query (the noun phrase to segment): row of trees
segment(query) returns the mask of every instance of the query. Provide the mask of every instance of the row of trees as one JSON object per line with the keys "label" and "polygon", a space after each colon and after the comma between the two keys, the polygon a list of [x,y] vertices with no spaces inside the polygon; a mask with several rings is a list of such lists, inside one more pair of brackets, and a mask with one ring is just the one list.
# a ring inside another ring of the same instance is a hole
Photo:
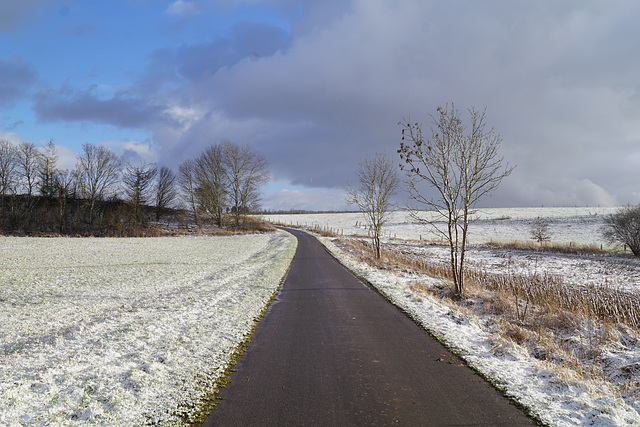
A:
{"label": "row of trees", "polygon": [[126,163],[107,147],[85,143],[73,169],[65,170],[58,168],[59,154],[53,140],[41,147],[27,141],[16,145],[6,140],[0,140],[0,227],[6,231],[53,231],[61,233],[88,232],[95,234],[116,234],[127,226],[146,225],[153,217],[157,221],[176,209],[186,207],[192,212],[197,226],[201,227],[208,214],[214,217],[216,225],[222,228],[224,212],[233,213],[233,226],[239,227],[244,214],[258,207],[261,186],[269,180],[268,164],[264,158],[248,146],[240,146],[228,141],[208,147],[197,159],[184,161],[177,174],[166,166],[158,167],[152,163]]}
{"label": "row of trees", "polygon": [[[422,124],[406,120],[399,123],[402,128],[402,141],[398,151],[401,160],[400,169],[405,172],[405,181],[410,199],[407,207],[416,222],[428,224],[448,242],[450,250],[450,264],[455,293],[463,294],[465,278],[464,274],[465,252],[468,236],[468,228],[473,216],[474,208],[479,201],[498,187],[501,181],[512,172],[513,167],[506,165],[498,152],[502,138],[492,129],[486,129],[485,111],[469,110],[469,128],[453,105],[437,108],[436,115],[431,116],[432,121],[431,134],[425,135]],[[361,162],[358,177],[358,186],[347,189],[348,201],[358,205],[361,211],[365,212],[372,234],[376,255],[380,258],[380,240],[381,230],[391,209],[391,197],[399,186],[399,177],[390,160],[377,153],[373,158],[366,158]],[[428,218],[418,212],[430,210],[434,215]]]}

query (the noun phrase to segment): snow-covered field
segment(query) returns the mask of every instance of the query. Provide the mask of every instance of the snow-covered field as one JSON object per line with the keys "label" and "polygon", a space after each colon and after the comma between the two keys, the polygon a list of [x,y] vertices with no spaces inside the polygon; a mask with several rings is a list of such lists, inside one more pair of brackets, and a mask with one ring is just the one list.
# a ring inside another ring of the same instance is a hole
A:
{"label": "snow-covered field", "polygon": [[[537,216],[549,222],[552,241],[558,243],[572,243],[582,245],[603,243],[600,230],[603,216],[616,212],[616,207],[600,207],[554,208],[502,208],[480,209],[477,213],[477,220],[472,223],[469,230],[471,243],[504,242],[515,240],[525,240],[529,238],[531,223]],[[290,225],[298,225],[317,226],[321,228],[328,227],[341,234],[367,234],[366,228],[363,224],[364,219],[362,213],[352,213],[326,214],[299,214],[263,215],[263,219]],[[424,240],[440,239],[428,226],[417,223],[405,211],[398,211],[393,213],[384,228],[385,235],[401,239]],[[428,219],[428,214],[423,212],[424,217]]]}
{"label": "snow-covered field", "polygon": [[224,369],[232,352],[251,330],[255,320],[277,289],[295,252],[296,239],[286,232],[272,234],[222,237],[184,237],[129,239],[22,238],[0,237],[0,425],[62,425],[79,424],[108,425],[177,424],[180,416],[192,413]]}

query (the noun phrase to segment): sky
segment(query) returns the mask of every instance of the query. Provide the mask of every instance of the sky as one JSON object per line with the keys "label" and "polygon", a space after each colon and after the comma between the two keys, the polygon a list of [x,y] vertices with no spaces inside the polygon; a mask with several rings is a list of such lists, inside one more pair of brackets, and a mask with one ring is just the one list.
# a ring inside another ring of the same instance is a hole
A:
{"label": "sky", "polygon": [[400,120],[421,122],[427,131],[437,107],[452,102],[465,118],[468,108],[486,109],[486,121],[502,138],[500,153],[515,170],[490,197],[481,202],[482,207],[572,206],[608,206],[640,203],[640,26],[640,1],[427,0],[102,0],[0,0],[0,138],[15,142],[30,141],[40,145],[51,139],[58,145],[61,167],[72,168],[83,143],[106,145],[129,162],[147,161],[177,169],[181,162],[197,157],[206,147],[226,139],[242,145],[249,144],[269,160],[272,180],[264,189],[262,204],[265,209],[345,210],[344,186],[355,183],[359,160],[378,151],[397,158],[401,135]]}

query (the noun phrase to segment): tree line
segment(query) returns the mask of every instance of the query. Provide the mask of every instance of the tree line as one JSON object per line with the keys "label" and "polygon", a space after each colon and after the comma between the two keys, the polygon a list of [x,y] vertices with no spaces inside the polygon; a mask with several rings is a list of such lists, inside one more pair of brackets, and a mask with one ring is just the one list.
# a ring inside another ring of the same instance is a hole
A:
{"label": "tree line", "polygon": [[226,140],[208,147],[195,159],[188,159],[180,165],[177,173],[168,167],[145,162],[134,163],[126,162],[107,147],[88,143],[84,144],[73,169],[59,169],[59,153],[53,139],[39,147],[31,142],[14,143],[3,139],[0,143],[0,232],[25,234],[44,233],[104,235],[134,235],[152,225],[156,226],[162,220],[177,222],[183,227],[193,225],[199,228],[206,226],[239,228],[246,226],[246,214],[259,209],[261,187],[270,179],[269,168],[266,159],[248,145],[242,146]]}

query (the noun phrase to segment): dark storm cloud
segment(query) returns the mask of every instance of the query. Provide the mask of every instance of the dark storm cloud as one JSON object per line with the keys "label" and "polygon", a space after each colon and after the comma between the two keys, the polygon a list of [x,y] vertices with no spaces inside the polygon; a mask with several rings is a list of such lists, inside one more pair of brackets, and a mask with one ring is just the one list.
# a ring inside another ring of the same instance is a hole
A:
{"label": "dark storm cloud", "polygon": [[222,68],[232,66],[247,58],[255,59],[271,55],[277,51],[285,48],[289,42],[289,36],[286,31],[278,27],[264,23],[243,21],[234,25],[229,34],[206,43],[184,45],[174,48],[166,48],[158,50],[151,55],[151,61],[148,71],[149,77],[154,76],[168,80],[178,78],[194,83],[212,76]]}
{"label": "dark storm cloud", "polygon": [[25,63],[19,55],[14,55],[4,60],[0,58],[0,106],[11,104],[27,94],[37,80],[37,72],[31,64]]}
{"label": "dark storm cloud", "polygon": [[39,120],[46,122],[66,121],[93,122],[128,128],[138,128],[151,126],[155,122],[166,120],[173,121],[164,114],[166,109],[161,106],[153,104],[147,100],[142,100],[124,93],[119,93],[108,99],[101,99],[89,91],[77,92],[67,88],[59,90],[50,89],[41,91],[35,96],[35,104],[34,108]]}

